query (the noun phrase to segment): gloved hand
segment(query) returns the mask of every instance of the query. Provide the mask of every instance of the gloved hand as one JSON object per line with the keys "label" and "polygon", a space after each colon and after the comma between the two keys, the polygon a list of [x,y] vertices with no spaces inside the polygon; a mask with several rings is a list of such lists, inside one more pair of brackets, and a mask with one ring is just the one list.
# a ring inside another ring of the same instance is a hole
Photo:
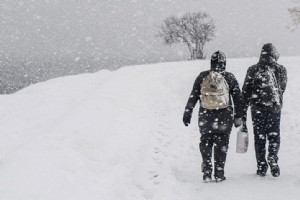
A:
{"label": "gloved hand", "polygon": [[242,132],[248,132],[246,121],[243,121],[241,129]]}
{"label": "gloved hand", "polygon": [[234,125],[236,128],[241,126],[243,123],[243,122],[242,118],[235,118],[234,121]]}
{"label": "gloved hand", "polygon": [[185,126],[188,126],[190,124],[191,118],[190,114],[186,113],[184,113],[183,118],[183,122]]}

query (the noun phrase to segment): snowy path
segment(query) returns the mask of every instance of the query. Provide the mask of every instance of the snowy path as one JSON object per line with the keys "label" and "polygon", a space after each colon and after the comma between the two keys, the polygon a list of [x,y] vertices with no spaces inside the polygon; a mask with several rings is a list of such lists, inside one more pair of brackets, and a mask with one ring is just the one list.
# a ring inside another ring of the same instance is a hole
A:
{"label": "snowy path", "polygon": [[[222,199],[234,200],[263,199],[280,200],[284,199],[297,200],[300,195],[300,157],[300,130],[297,115],[300,111],[299,100],[300,83],[297,76],[300,70],[296,66],[300,61],[300,57],[294,58],[282,58],[281,62],[288,67],[289,77],[288,90],[285,96],[282,125],[282,144],[280,154],[281,177],[275,179],[269,174],[264,178],[259,178],[254,174],[256,170],[252,136],[250,140],[250,145],[248,154],[235,154],[236,129],[232,132],[225,172],[228,180],[219,184],[214,183],[206,184],[202,183],[202,175],[200,171],[201,157],[198,149],[199,135],[197,124],[197,108],[194,112],[192,123],[189,127],[184,127],[181,120],[183,110],[194,80],[199,72],[207,68],[209,61],[195,62],[167,63],[154,65],[125,67],[115,72],[102,71],[98,73],[61,78],[38,84],[10,96],[1,96],[0,101],[1,120],[0,121],[0,199],[6,200],[61,199],[67,200],[88,199],[94,200],[139,199],[178,199],[182,200],[205,199],[217,200]],[[233,59],[228,61],[229,68],[242,83],[247,67],[254,63],[257,59]],[[249,129],[253,128],[249,122]]]}

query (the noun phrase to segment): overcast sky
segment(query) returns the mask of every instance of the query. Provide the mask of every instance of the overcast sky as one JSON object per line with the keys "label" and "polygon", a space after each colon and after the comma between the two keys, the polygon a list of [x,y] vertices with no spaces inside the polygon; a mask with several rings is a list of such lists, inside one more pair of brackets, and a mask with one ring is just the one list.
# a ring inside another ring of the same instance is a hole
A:
{"label": "overcast sky", "polygon": [[188,51],[185,46],[177,45],[170,47],[163,46],[161,39],[155,36],[163,20],[170,15],[180,16],[187,12],[205,11],[214,19],[217,29],[216,38],[205,47],[207,57],[220,48],[229,57],[247,57],[258,56],[262,45],[271,41],[278,49],[281,55],[300,55],[300,28],[293,31],[288,29],[292,22],[287,9],[296,4],[293,0],[22,0],[0,0],[0,54],[9,53],[38,56],[67,54],[75,57],[79,55],[89,55],[98,59],[126,59],[152,61],[159,59],[172,60],[180,60],[188,57]]}

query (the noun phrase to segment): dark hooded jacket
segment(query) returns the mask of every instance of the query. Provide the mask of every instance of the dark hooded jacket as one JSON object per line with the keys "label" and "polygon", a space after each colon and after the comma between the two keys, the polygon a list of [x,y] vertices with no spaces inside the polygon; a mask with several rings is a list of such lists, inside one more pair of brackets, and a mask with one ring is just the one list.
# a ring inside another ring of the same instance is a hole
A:
{"label": "dark hooded jacket", "polygon": [[[258,110],[276,112],[280,112],[283,102],[283,93],[285,92],[287,81],[287,72],[285,67],[277,63],[277,61],[279,58],[279,54],[275,47],[270,43],[263,45],[261,52],[260,58],[258,63],[250,67],[247,72],[242,90],[243,102],[243,115],[246,117],[248,106],[251,106],[253,110]],[[274,73],[278,83],[280,99],[280,105],[266,106],[259,104],[254,97],[255,97],[254,84],[254,79],[256,74],[260,68],[266,67],[267,65]]]}
{"label": "dark hooded jacket", "polygon": [[[193,109],[199,100],[200,105],[199,112],[199,126],[201,134],[211,133],[230,134],[234,120],[234,118],[239,118],[242,116],[241,105],[241,98],[240,89],[237,81],[235,77],[232,73],[226,71],[226,58],[223,52],[217,51],[212,55],[211,62],[211,69],[206,71],[201,72],[196,79],[193,86],[190,96],[186,105],[184,115],[192,116]],[[227,108],[216,110],[212,110],[206,109],[201,106],[201,98],[200,100],[201,92],[201,85],[204,78],[208,75],[211,70],[218,72],[223,75],[229,87],[230,103],[229,107]]]}

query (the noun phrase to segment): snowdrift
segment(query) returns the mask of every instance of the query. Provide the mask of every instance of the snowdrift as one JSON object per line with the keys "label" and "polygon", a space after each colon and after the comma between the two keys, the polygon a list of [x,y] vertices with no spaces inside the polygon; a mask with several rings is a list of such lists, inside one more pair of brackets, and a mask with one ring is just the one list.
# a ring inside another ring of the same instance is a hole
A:
{"label": "snowdrift", "polygon": [[[7,200],[60,200],[85,200],[148,199],[167,200],[182,199],[186,200],[203,199],[217,200],[221,199],[236,200],[265,199],[280,200],[284,199],[295,200],[300,198],[300,146],[300,129],[298,121],[300,89],[299,69],[300,57],[284,57],[279,59],[279,63],[284,64],[288,71],[288,85],[284,100],[284,107],[282,115],[282,140],[279,163],[282,171],[280,178],[274,178],[269,174],[262,179],[255,175],[256,169],[251,124],[248,120],[250,135],[250,146],[247,154],[235,154],[236,129],[232,131],[225,172],[227,179],[224,183],[203,184],[200,169],[201,159],[198,147],[199,135],[197,124],[197,107],[194,113],[191,126],[185,128],[182,122],[182,114],[194,80],[200,71],[208,69],[209,60],[124,67],[117,71],[112,72],[104,70],[94,74],[86,74],[55,79],[34,85],[15,94],[0,97],[0,199]],[[258,58],[248,58],[244,59],[228,59],[227,70],[235,74],[241,86],[248,67],[257,62]]]}

